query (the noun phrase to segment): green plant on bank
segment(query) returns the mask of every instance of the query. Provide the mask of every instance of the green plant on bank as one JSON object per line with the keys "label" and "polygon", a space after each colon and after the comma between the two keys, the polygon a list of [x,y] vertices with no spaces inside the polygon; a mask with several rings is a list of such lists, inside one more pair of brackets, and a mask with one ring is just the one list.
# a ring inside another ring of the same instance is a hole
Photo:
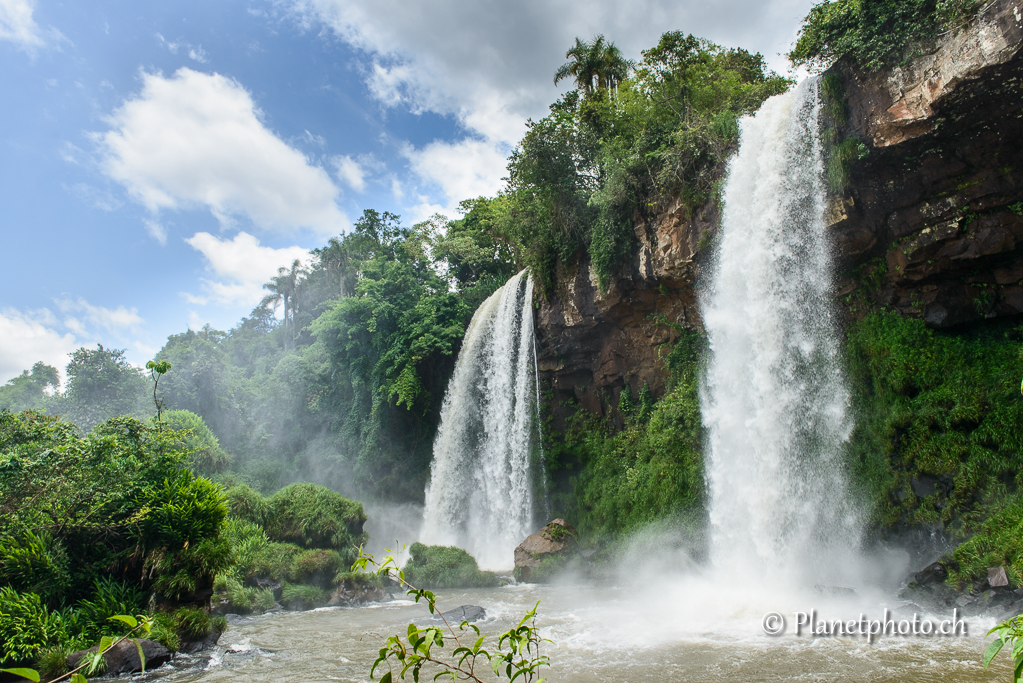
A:
{"label": "green plant on bank", "polygon": [[424,588],[446,588],[487,587],[498,586],[498,581],[494,573],[480,570],[476,560],[463,549],[452,546],[429,546],[419,543],[413,543],[410,549],[410,557],[403,570],[410,581]]}
{"label": "green plant on bank", "polygon": [[1023,678],[1023,615],[1019,615],[1001,623],[990,630],[987,635],[995,634],[995,639],[990,643],[984,654],[983,663],[985,670],[996,655],[1006,646],[1010,646],[1010,655],[1013,660],[1013,672],[1010,683],[1019,683]]}
{"label": "green plant on bank", "polygon": [[[539,651],[542,643],[551,641],[541,637],[536,626],[536,614],[539,602],[528,612],[515,627],[497,637],[496,649],[485,650],[486,638],[475,625],[462,620],[457,632],[437,608],[435,595],[431,591],[414,587],[406,581],[405,573],[396,566],[392,554],[381,564],[361,549],[352,570],[366,572],[372,565],[377,575],[385,575],[398,582],[415,601],[425,600],[430,613],[439,614],[446,628],[434,627],[421,628],[410,622],[404,636],[397,634],[387,639],[370,671],[371,679],[378,668],[386,666],[388,670],[380,676],[380,683],[391,683],[396,678],[404,680],[408,672],[418,682],[424,667],[437,668],[432,679],[469,680],[483,683],[488,667],[499,679],[502,675],[511,681],[520,680],[524,683],[543,683],[547,679],[540,677],[542,669],[550,666],[550,658]],[[446,644],[455,646],[449,655],[442,651]],[[467,639],[465,645],[458,634]]]}
{"label": "green plant on bank", "polygon": [[[101,671],[104,661],[104,654],[127,639],[135,645],[140,661],[142,673],[145,673],[145,657],[141,644],[135,639],[130,636],[137,631],[143,631],[148,637],[152,628],[152,619],[145,615],[139,615],[135,617],[128,615],[112,615],[109,620],[125,624],[130,630],[126,634],[115,639],[109,636],[103,636],[100,640],[96,652],[83,657],[84,662],[71,671],[52,679],[49,683],[57,683],[66,679],[73,683],[87,683],[87,676],[92,676]],[[25,667],[15,668],[0,668],[0,672],[7,673],[38,683],[41,677],[37,670]]]}

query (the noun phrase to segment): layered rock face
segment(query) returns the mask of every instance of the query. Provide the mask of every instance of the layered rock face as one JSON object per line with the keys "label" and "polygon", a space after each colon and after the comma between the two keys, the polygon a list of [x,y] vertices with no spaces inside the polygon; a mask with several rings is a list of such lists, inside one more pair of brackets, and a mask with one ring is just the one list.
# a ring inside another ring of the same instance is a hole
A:
{"label": "layered rock face", "polygon": [[[943,37],[932,52],[889,71],[866,75],[840,63],[832,71],[840,76],[847,111],[837,138],[853,141],[857,157],[845,166],[846,178],[832,200],[827,222],[834,234],[840,271],[835,294],[853,319],[883,305],[942,329],[998,316],[1017,316],[1023,313],[1023,37],[1023,0],[994,0],[986,4],[969,28]],[[690,329],[702,328],[696,287],[720,216],[713,203],[690,216],[677,204],[649,220],[636,219],[637,247],[628,270],[602,294],[594,270],[586,260],[559,272],[555,290],[535,316],[541,381],[552,390],[556,430],[574,402],[597,415],[606,415],[627,383],[635,396],[645,383],[659,397],[666,377],[662,356],[678,333],[664,322]]]}
{"label": "layered rock face", "polygon": [[867,76],[840,64],[835,70],[842,79],[849,117],[841,133],[861,142],[859,158],[851,163],[847,182],[833,200],[829,218],[844,271],[836,292],[855,318],[878,306],[891,306],[904,315],[924,319],[931,327],[944,328],[998,316],[1015,316],[1023,312],[1023,146],[1023,7],[1019,0],[995,0],[985,5],[970,28],[945,37],[934,52],[887,72]]}
{"label": "layered rock face", "polygon": [[701,329],[696,284],[705,252],[718,223],[718,207],[712,203],[690,218],[679,203],[650,220],[637,219],[634,227],[638,243],[628,270],[603,293],[599,290],[596,272],[587,259],[559,272],[556,290],[540,306],[536,319],[538,364],[542,383],[553,391],[555,418],[559,419],[568,412],[562,404],[573,399],[583,408],[602,416],[610,406],[616,406],[622,389],[629,384],[634,397],[646,383],[657,397],[662,393],[666,376],[662,356],[678,335],[677,328]]}

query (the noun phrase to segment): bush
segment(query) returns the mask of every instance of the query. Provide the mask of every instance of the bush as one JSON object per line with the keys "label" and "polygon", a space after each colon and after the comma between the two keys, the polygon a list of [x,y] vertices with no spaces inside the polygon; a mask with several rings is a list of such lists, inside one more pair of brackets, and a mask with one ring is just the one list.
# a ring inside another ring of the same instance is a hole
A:
{"label": "bush", "polygon": [[237,519],[260,525],[264,523],[267,510],[265,501],[260,494],[245,484],[241,484],[227,489],[225,496],[230,516]]}
{"label": "bush", "polygon": [[0,538],[0,581],[9,585],[17,590],[37,593],[52,603],[59,600],[71,583],[67,556],[62,545],[54,540],[47,531],[36,533],[29,531],[18,537]]}
{"label": "bush", "polygon": [[165,428],[176,433],[171,441],[172,447],[188,451],[191,469],[197,473],[206,475],[218,473],[228,468],[232,458],[221,447],[217,438],[199,415],[187,410],[170,410],[162,413],[162,423]]}
{"label": "bush", "polygon": [[145,610],[145,596],[136,586],[132,586],[108,577],[96,580],[92,599],[80,601],[77,606],[77,626],[88,640],[98,640],[103,634],[114,634],[121,635],[129,629],[124,623],[110,621],[110,617],[121,614],[135,615]]}
{"label": "bush", "polygon": [[0,664],[12,665],[31,661],[40,650],[59,645],[67,636],[60,613],[50,611],[43,603],[39,595],[32,593],[20,593],[7,585],[0,588]]}
{"label": "bush", "polygon": [[265,578],[277,581],[281,581],[287,578],[290,574],[295,557],[301,553],[302,549],[292,543],[269,543],[251,556],[244,568],[243,578],[248,582],[255,578]]}
{"label": "bush", "polygon": [[982,524],[977,534],[957,547],[952,554],[952,561],[946,563],[949,571],[947,582],[952,586],[958,588],[964,584],[986,576],[988,567],[1005,567],[1012,585],[1019,586],[1023,581],[1023,499],[1017,497]]}
{"label": "bush", "polygon": [[211,627],[211,617],[205,610],[195,607],[183,607],[174,611],[173,618],[179,637],[186,641],[194,641],[203,639],[209,634]]}
{"label": "bush", "polygon": [[306,550],[297,555],[292,562],[289,574],[289,580],[299,583],[317,585],[324,588],[328,588],[335,584],[337,576],[345,572],[350,565],[346,563],[337,551],[329,550]]}
{"label": "bush", "polygon": [[415,542],[410,549],[410,558],[403,569],[407,581],[415,587],[435,589],[446,588],[491,587],[498,585],[498,580],[493,572],[479,570],[477,561],[463,549],[451,546],[428,546]]}
{"label": "bush", "polygon": [[298,610],[311,609],[325,605],[330,599],[329,592],[318,586],[284,583],[281,601],[284,606],[292,610]]}
{"label": "bush", "polygon": [[264,528],[269,538],[275,541],[293,543],[301,547],[340,550],[347,561],[354,561],[358,548],[369,538],[363,529],[366,518],[362,505],[324,487],[313,484],[293,484],[279,491],[266,501],[268,514]]}

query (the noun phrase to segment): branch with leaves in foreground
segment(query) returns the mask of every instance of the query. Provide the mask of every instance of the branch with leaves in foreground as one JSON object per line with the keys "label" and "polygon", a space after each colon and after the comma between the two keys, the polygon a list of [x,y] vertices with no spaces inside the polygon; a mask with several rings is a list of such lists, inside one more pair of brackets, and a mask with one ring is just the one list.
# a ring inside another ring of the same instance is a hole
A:
{"label": "branch with leaves in foreground", "polygon": [[[145,672],[145,656],[141,645],[136,639],[131,637],[136,631],[143,630],[147,636],[151,633],[152,618],[141,614],[137,618],[129,615],[114,615],[107,620],[122,622],[132,629],[126,634],[116,639],[109,636],[102,636],[96,653],[82,658],[85,662],[73,670],[49,682],[56,683],[69,679],[69,683],[87,683],[87,676],[92,676],[98,672],[105,653],[109,651],[125,640],[129,640],[135,645],[140,661],[142,674]],[[40,682],[40,674],[33,668],[0,668],[0,672],[12,674],[36,683]]]}
{"label": "branch with leaves in foreground", "polygon": [[997,637],[989,645],[984,655],[983,663],[985,671],[994,657],[1006,646],[1010,646],[1010,653],[1014,661],[1013,675],[1011,679],[1012,683],[1019,683],[1023,678],[1023,615],[1019,615],[996,626],[989,631],[988,636],[993,634]]}
{"label": "branch with leaves in foreground", "polygon": [[[474,624],[462,620],[457,633],[442,613],[438,613],[446,627],[419,628],[411,622],[404,637],[400,635],[391,636],[380,650],[370,672],[372,679],[378,667],[386,666],[388,670],[379,679],[380,683],[393,683],[396,668],[400,667],[397,677],[404,680],[410,670],[414,681],[418,683],[423,668],[429,664],[439,669],[432,679],[449,678],[453,681],[466,680],[481,683],[488,668],[499,678],[503,675],[512,682],[520,679],[524,683],[544,683],[546,678],[539,678],[542,667],[550,667],[549,657],[541,654],[540,647],[543,642],[552,642],[541,637],[535,623],[538,602],[515,627],[497,637],[497,650],[491,651],[483,648],[486,638]],[[385,575],[397,581],[415,601],[425,600],[431,614],[438,614],[435,595],[431,591],[417,588],[406,582],[404,573],[397,565],[392,554],[381,564],[360,548],[359,557],[352,567],[352,571],[368,571],[372,565],[378,575]],[[475,642],[470,646],[462,643],[459,633],[464,637],[473,637]],[[450,655],[440,651],[448,643],[456,646]]]}

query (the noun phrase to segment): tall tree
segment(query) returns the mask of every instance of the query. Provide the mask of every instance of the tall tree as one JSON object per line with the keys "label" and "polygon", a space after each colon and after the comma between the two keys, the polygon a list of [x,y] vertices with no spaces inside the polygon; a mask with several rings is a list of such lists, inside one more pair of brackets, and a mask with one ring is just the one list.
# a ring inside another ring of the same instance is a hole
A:
{"label": "tall tree", "polygon": [[148,416],[154,412],[148,401],[148,384],[142,370],[131,365],[126,359],[124,350],[108,349],[98,344],[96,349],[81,348],[73,352],[66,370],[67,384],[64,396],[64,406],[68,419],[85,431],[99,423],[116,416]]}
{"label": "tall tree", "polygon": [[275,310],[279,304],[283,304],[283,325],[285,332],[285,348],[287,348],[289,340],[294,336],[294,317],[299,305],[298,293],[300,281],[308,272],[304,267],[299,259],[295,259],[290,268],[284,267],[278,268],[278,275],[262,286],[270,292],[261,302],[259,306]]}
{"label": "tall tree", "polygon": [[566,53],[566,57],[569,61],[562,65],[555,73],[554,80],[555,84],[570,77],[575,81],[577,89],[581,90],[585,97],[591,97],[603,90],[613,96],[619,85],[627,78],[635,65],[632,61],[626,59],[620,50],[613,42],[607,41],[603,35],[597,35],[591,43],[575,38],[575,43]]}

